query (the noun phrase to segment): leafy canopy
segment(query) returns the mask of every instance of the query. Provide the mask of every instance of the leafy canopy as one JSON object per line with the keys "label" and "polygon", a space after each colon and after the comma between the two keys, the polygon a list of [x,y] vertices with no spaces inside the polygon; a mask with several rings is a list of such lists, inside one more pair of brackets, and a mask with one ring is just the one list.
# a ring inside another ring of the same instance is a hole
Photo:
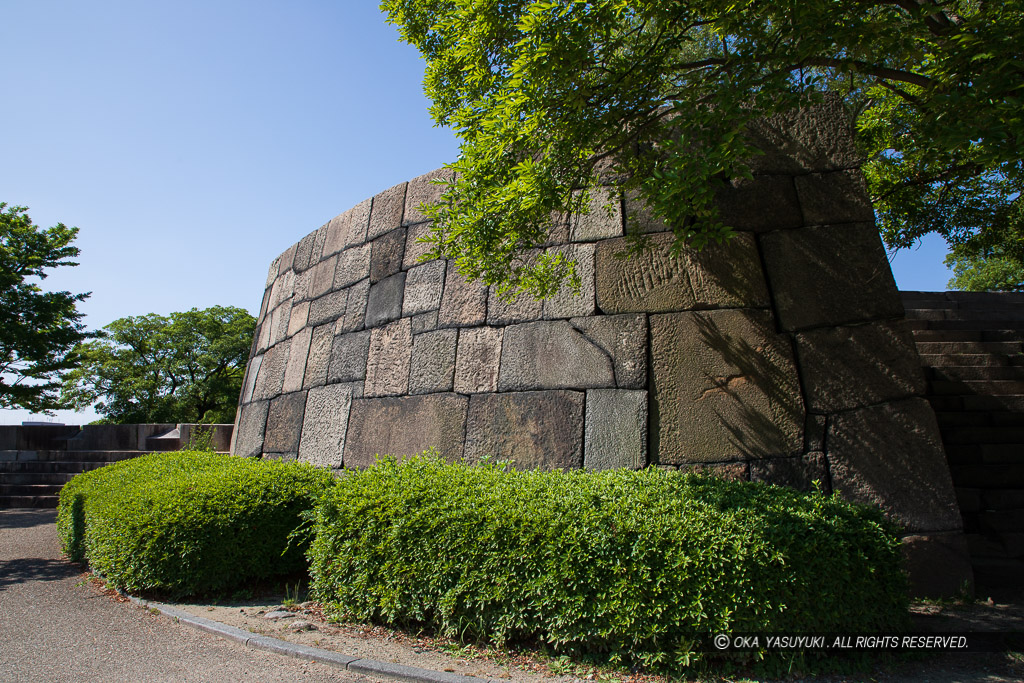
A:
{"label": "leafy canopy", "polygon": [[79,255],[79,249],[71,245],[79,229],[61,224],[42,230],[31,221],[26,208],[0,202],[0,408],[23,408],[35,412],[48,412],[63,406],[57,394],[62,376],[78,363],[73,348],[91,335],[85,329],[76,306],[90,294],[72,294],[66,291],[44,292],[38,283],[47,277],[47,269],[78,265],[73,259]]}
{"label": "leafy canopy", "polygon": [[79,410],[96,403],[96,412],[108,423],[175,423],[182,422],[225,423],[233,421],[255,326],[255,318],[242,308],[215,306],[204,310],[193,309],[164,316],[153,314],[118,319],[104,328],[104,338],[86,342],[75,349],[81,360],[80,367],[70,373],[64,383],[62,397]]}
{"label": "leafy canopy", "polygon": [[747,160],[757,153],[743,132],[750,120],[816,102],[827,92],[839,93],[854,119],[880,229],[890,247],[907,247],[925,234],[937,231],[954,246],[980,239],[995,243],[1020,223],[1019,194],[1024,181],[1020,157],[1024,128],[1024,0],[779,0],[384,0],[381,6],[406,41],[420,49],[427,62],[425,86],[437,124],[453,127],[462,140],[460,158],[451,166],[457,173],[441,203],[433,208],[435,253],[454,258],[460,271],[507,292],[519,288],[544,296],[573,269],[558,253],[526,258],[527,249],[544,242],[553,222],[584,208],[601,177],[616,176],[625,193],[636,193],[674,229],[676,248],[720,241],[732,234],[713,208],[714,187],[728,179],[750,176]]}

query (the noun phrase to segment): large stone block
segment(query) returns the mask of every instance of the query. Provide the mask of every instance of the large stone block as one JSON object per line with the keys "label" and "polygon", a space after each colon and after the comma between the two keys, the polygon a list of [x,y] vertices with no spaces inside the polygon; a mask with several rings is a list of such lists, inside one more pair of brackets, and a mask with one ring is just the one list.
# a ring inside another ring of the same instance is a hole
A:
{"label": "large stone block", "polygon": [[339,253],[334,279],[334,288],[346,287],[369,277],[372,245],[371,243],[348,248]]}
{"label": "large stone block", "polygon": [[302,389],[310,342],[312,337],[312,328],[306,327],[291,339],[288,362],[286,366],[285,375],[281,392],[288,394]]}
{"label": "large stone block", "polygon": [[341,334],[334,337],[328,374],[328,383],[360,381],[365,379],[370,338],[370,330],[360,332]]}
{"label": "large stone block", "polygon": [[346,314],[349,294],[349,289],[341,289],[324,295],[311,302],[308,316],[307,325],[316,326],[339,319]]}
{"label": "large stone block", "polygon": [[493,392],[497,390],[502,345],[503,328],[481,327],[479,328],[463,328],[459,330],[458,346],[454,382],[455,391],[462,394],[470,393]]}
{"label": "large stone block", "polygon": [[570,223],[570,239],[574,242],[590,242],[613,237],[619,237],[623,235],[623,223],[620,199],[612,188],[600,187],[592,190],[587,207],[587,213],[574,215]]}
{"label": "large stone block", "polygon": [[268,307],[270,309],[275,309],[294,295],[295,273],[289,270],[276,279],[271,289],[270,301]]}
{"label": "large stone block", "polygon": [[805,221],[809,225],[830,225],[846,223],[871,222],[874,220],[874,211],[868,195],[865,179],[859,168],[825,173],[818,173],[798,176],[794,179]]}
{"label": "large stone block", "polygon": [[257,378],[253,395],[253,400],[264,400],[273,398],[281,393],[289,355],[289,340],[269,348],[264,355]]}
{"label": "large stone block", "polygon": [[232,450],[233,455],[244,457],[254,457],[260,455],[263,450],[264,439],[270,401],[258,401],[239,407],[238,426],[233,438],[234,444]]}
{"label": "large stone block", "polygon": [[432,247],[430,243],[422,240],[429,235],[432,227],[432,223],[421,223],[408,227],[403,259],[402,269],[407,270],[417,265]]}
{"label": "large stone block", "polygon": [[588,339],[603,350],[612,359],[615,377],[615,386],[621,389],[643,389],[647,387],[647,320],[644,314],[625,314],[621,315],[591,316],[571,319],[570,323]]}
{"label": "large stone block", "polygon": [[458,331],[453,328],[449,328],[414,335],[409,382],[409,394],[419,394],[452,391],[453,387]]}
{"label": "large stone block", "polygon": [[435,260],[412,268],[406,273],[405,290],[402,308],[402,316],[410,316],[438,309],[440,305],[444,285],[445,263],[439,260]]}
{"label": "large stone block", "polygon": [[331,291],[333,288],[338,258],[336,255],[322,260],[311,268],[312,277],[311,284],[307,292],[309,298],[316,298]]}
{"label": "large stone block", "polygon": [[775,332],[770,313],[754,310],[731,310],[654,315],[650,317],[653,390],[651,401],[654,454],[660,463],[712,462],[795,454],[802,450],[805,414],[789,339]]}
{"label": "large stone block", "polygon": [[270,402],[266,425],[266,433],[264,438],[263,449],[264,453],[297,453],[302,427],[307,392],[300,391],[280,396]]}
{"label": "large stone block", "polygon": [[309,311],[311,302],[307,301],[303,301],[293,305],[291,309],[287,331],[287,336],[292,336],[304,328],[308,324]]}
{"label": "large stone block", "polygon": [[593,315],[596,309],[595,294],[595,246],[591,244],[576,244],[554,247],[550,250],[560,252],[575,262],[576,271],[580,278],[580,292],[574,292],[566,281],[562,286],[556,294],[543,301],[543,317],[547,319],[564,318]]}
{"label": "large stone block", "polygon": [[438,201],[445,189],[444,182],[450,182],[455,174],[449,169],[441,168],[420,176],[409,181],[406,195],[403,224],[407,225],[426,221],[429,219],[420,207],[424,204],[432,204]]}
{"label": "large stone block", "polygon": [[[265,289],[270,289],[281,271],[280,265],[282,256],[276,258],[271,264],[269,268],[265,286]],[[295,249],[293,247],[289,249]]]}
{"label": "large stone block", "polygon": [[478,394],[471,396],[466,427],[465,459],[475,463],[488,456],[493,460],[510,460],[517,468],[576,469],[582,467],[583,419],[584,393],[570,391],[543,391],[499,394]]}
{"label": "large stone block", "polygon": [[313,329],[305,371],[303,384],[303,388],[308,389],[326,384],[327,380],[334,336],[333,325],[327,324]]}
{"label": "large stone block", "polygon": [[271,317],[270,345],[275,345],[287,338],[287,333],[290,322],[290,315],[292,306],[290,300],[286,300],[272,312]]}
{"label": "large stone block", "polygon": [[943,531],[960,529],[962,524],[936,419],[931,407],[924,398],[911,398],[900,401],[837,414],[830,417],[826,446],[834,490],[848,500],[879,505],[888,515],[911,531]]}
{"label": "large stone block", "polygon": [[370,283],[375,283],[396,273],[402,269],[406,238],[406,228],[397,228],[374,240],[371,244],[370,275]]}
{"label": "large stone block", "polygon": [[787,175],[760,175],[751,179],[737,178],[715,190],[715,203],[723,223],[737,230],[760,232],[779,229],[797,228],[803,226],[803,217],[792,177]]}
{"label": "large stone block", "polygon": [[829,493],[829,476],[827,463],[823,452],[812,452],[803,455],[756,460],[750,463],[750,480],[789,487],[802,491],[813,491],[820,487],[825,493]]}
{"label": "large stone block", "polygon": [[365,326],[369,328],[378,326],[397,319],[401,317],[404,292],[405,287],[406,273],[400,272],[370,286],[366,303]]}
{"label": "large stone block", "polygon": [[463,455],[468,397],[451,394],[431,394],[431,395],[394,398],[354,399],[350,414],[344,461],[346,467],[365,467],[373,464],[377,455],[409,456],[421,453],[429,448],[435,448],[440,455],[449,460],[457,460]]}
{"label": "large stone block", "polygon": [[780,325],[783,329],[792,331],[821,326],[860,322],[876,319],[903,317],[904,311],[877,229],[870,223],[824,226],[769,233],[761,237],[762,250],[769,284],[773,293]]}
{"label": "large stone block", "polygon": [[543,302],[526,293],[520,293],[512,301],[506,301],[499,296],[495,287],[490,287],[488,291],[487,306],[487,324],[493,326],[504,325],[535,320],[542,318],[543,312]]}
{"label": "large stone block", "polygon": [[647,419],[648,415],[647,392],[609,389],[594,389],[586,391],[586,403],[584,467],[595,470],[621,468],[638,469],[647,466]]}
{"label": "large stone block", "polygon": [[407,394],[412,346],[411,320],[405,318],[382,327],[371,330],[366,369],[364,396],[370,397],[377,396],[398,395]]}
{"label": "large stone block", "polygon": [[298,455],[299,460],[321,467],[340,468],[342,465],[349,414],[352,400],[352,388],[344,385],[328,385],[311,389],[307,396]]}
{"label": "large stone block", "polygon": [[279,265],[279,273],[283,273],[293,268],[294,258],[298,244],[293,244],[281,254]]}
{"label": "large stone block", "polygon": [[366,235],[369,221],[372,199],[367,199],[331,220],[328,225],[327,235],[323,249],[323,255],[327,256],[353,246],[360,245],[366,241]]}
{"label": "large stone block", "polygon": [[369,279],[367,278],[351,286],[348,290],[348,297],[344,318],[339,318],[336,325],[335,334],[359,330],[363,327],[368,304],[368,298],[370,287]]}
{"label": "large stone block", "polygon": [[373,239],[401,226],[403,215],[407,183],[403,182],[376,195],[373,199],[367,233],[367,239]]}
{"label": "large stone block", "polygon": [[910,593],[913,598],[952,598],[961,596],[963,592],[973,596],[974,583],[972,566],[967,542],[963,533],[958,532],[907,536],[902,539],[903,566],[910,580]]}
{"label": "large stone block", "polygon": [[655,214],[653,210],[639,195],[635,190],[625,195],[623,200],[624,210],[624,228],[627,235],[645,234],[659,232],[669,232],[672,228]]}
{"label": "large stone block", "polygon": [[755,119],[748,126],[748,135],[752,143],[766,154],[752,157],[749,161],[754,173],[781,173],[796,174],[858,168],[864,159],[855,145],[853,128],[841,98],[829,95],[821,104],[772,116]]}
{"label": "large stone block", "polygon": [[808,410],[819,412],[835,412],[923,394],[926,387],[922,366],[911,335],[902,321],[884,321],[855,326],[845,326],[814,329],[796,335],[797,355],[804,384]]}
{"label": "large stone block", "polygon": [[501,358],[498,391],[522,391],[544,389],[615,387],[613,362],[610,355],[566,321],[541,321],[509,326],[505,330],[501,351]]}
{"label": "large stone block", "polygon": [[296,274],[303,272],[316,262],[312,260],[313,250],[317,235],[317,231],[313,231],[307,235],[297,244],[293,264],[293,269]]}
{"label": "large stone block", "polygon": [[252,401],[256,386],[256,382],[263,358],[263,355],[256,355],[248,362],[246,372],[240,403],[244,404]]}
{"label": "large stone block", "polygon": [[597,307],[605,313],[661,312],[716,308],[769,307],[770,301],[753,233],[741,233],[722,245],[709,245],[700,251],[685,248],[675,259],[669,254],[674,235],[668,233],[650,235],[651,248],[629,259],[619,259],[614,255],[627,249],[626,238],[603,241],[597,245],[596,268]]}
{"label": "large stone block", "polygon": [[438,326],[445,327],[470,326],[483,324],[486,318],[487,288],[478,282],[470,283],[466,281],[462,275],[456,271],[454,261],[446,261],[446,271],[445,284],[438,316]]}

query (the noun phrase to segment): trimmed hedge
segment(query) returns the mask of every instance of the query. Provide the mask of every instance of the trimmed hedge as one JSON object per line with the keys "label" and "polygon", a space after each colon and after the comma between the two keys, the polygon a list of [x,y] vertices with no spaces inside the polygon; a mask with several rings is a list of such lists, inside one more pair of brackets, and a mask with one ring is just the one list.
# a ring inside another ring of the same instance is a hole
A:
{"label": "trimmed hedge", "polygon": [[563,652],[599,654],[613,662],[670,670],[698,663],[703,655],[693,652],[694,639],[717,633],[775,632],[804,633],[897,631],[906,626],[907,596],[896,529],[876,510],[828,497],[760,484],[739,483],[657,470],[592,472],[508,471],[496,465],[472,466],[422,456],[399,464],[389,459],[363,471],[348,471],[317,506],[315,536],[310,552],[313,595],[338,616],[395,625],[432,628],[446,635],[496,642],[541,641]]}
{"label": "trimmed hedge", "polygon": [[304,545],[288,546],[288,537],[302,522],[300,514],[311,509],[333,480],[330,473],[303,464],[245,459],[205,452],[173,452],[151,454],[113,464],[75,477],[61,490],[57,526],[66,555],[74,561],[88,560],[90,567],[118,587],[130,590],[158,590],[175,596],[228,590],[254,580],[305,570]]}

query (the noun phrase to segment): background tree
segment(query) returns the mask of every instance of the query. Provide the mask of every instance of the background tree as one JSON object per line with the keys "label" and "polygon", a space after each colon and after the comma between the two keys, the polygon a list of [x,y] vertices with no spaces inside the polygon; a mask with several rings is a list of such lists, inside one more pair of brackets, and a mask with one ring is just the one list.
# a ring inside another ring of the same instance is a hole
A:
{"label": "background tree", "polygon": [[[999,246],[1020,224],[1019,201],[1024,180],[1020,152],[1024,130],[1024,0],[785,0],[778,2],[742,0],[385,0],[381,5],[406,41],[418,47],[428,62],[424,88],[433,101],[431,113],[439,124],[453,127],[462,140],[460,159],[450,166],[459,173],[434,212],[435,256],[451,256],[463,274],[508,291],[520,288],[545,296],[572,270],[559,253],[526,262],[524,251],[545,241],[553,216],[583,209],[602,174],[617,176],[625,192],[637,193],[675,230],[675,248],[721,241],[731,235],[712,205],[716,185],[751,173],[747,160],[757,153],[745,131],[751,120],[820,101],[824,92],[839,92],[855,122],[857,138],[867,161],[864,168],[882,236],[890,247],[906,247],[931,231],[943,235],[953,247],[980,240],[1013,261],[1017,252]],[[987,258],[985,250],[967,249],[978,258]]]}
{"label": "background tree", "polygon": [[256,324],[255,320],[245,309],[215,306],[201,311],[196,309],[167,316],[152,314],[118,319],[104,328],[105,338],[82,343],[76,350],[81,359],[80,367],[70,373],[64,383],[62,398],[79,410],[96,403],[96,412],[108,423],[177,423],[181,422],[226,423],[233,421]]}
{"label": "background tree", "polygon": [[21,408],[46,413],[63,406],[57,395],[63,374],[77,365],[77,356],[72,350],[91,335],[84,330],[77,304],[87,298],[89,294],[72,294],[66,291],[44,292],[38,283],[47,277],[47,269],[78,264],[70,259],[79,256],[79,249],[71,245],[79,229],[61,224],[42,230],[31,221],[26,208],[0,202],[0,408]]}

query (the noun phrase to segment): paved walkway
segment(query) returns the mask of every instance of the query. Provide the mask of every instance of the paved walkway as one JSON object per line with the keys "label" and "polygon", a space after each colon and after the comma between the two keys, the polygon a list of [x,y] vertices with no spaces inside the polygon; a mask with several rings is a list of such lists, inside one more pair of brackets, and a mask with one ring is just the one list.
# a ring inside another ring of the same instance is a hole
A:
{"label": "paved walkway", "polygon": [[309,663],[245,647],[176,623],[139,608],[116,603],[83,582],[79,569],[63,559],[54,531],[54,510],[0,510],[0,680],[13,682],[144,681],[251,681],[284,682],[333,681],[352,682],[376,680],[321,664]]}

